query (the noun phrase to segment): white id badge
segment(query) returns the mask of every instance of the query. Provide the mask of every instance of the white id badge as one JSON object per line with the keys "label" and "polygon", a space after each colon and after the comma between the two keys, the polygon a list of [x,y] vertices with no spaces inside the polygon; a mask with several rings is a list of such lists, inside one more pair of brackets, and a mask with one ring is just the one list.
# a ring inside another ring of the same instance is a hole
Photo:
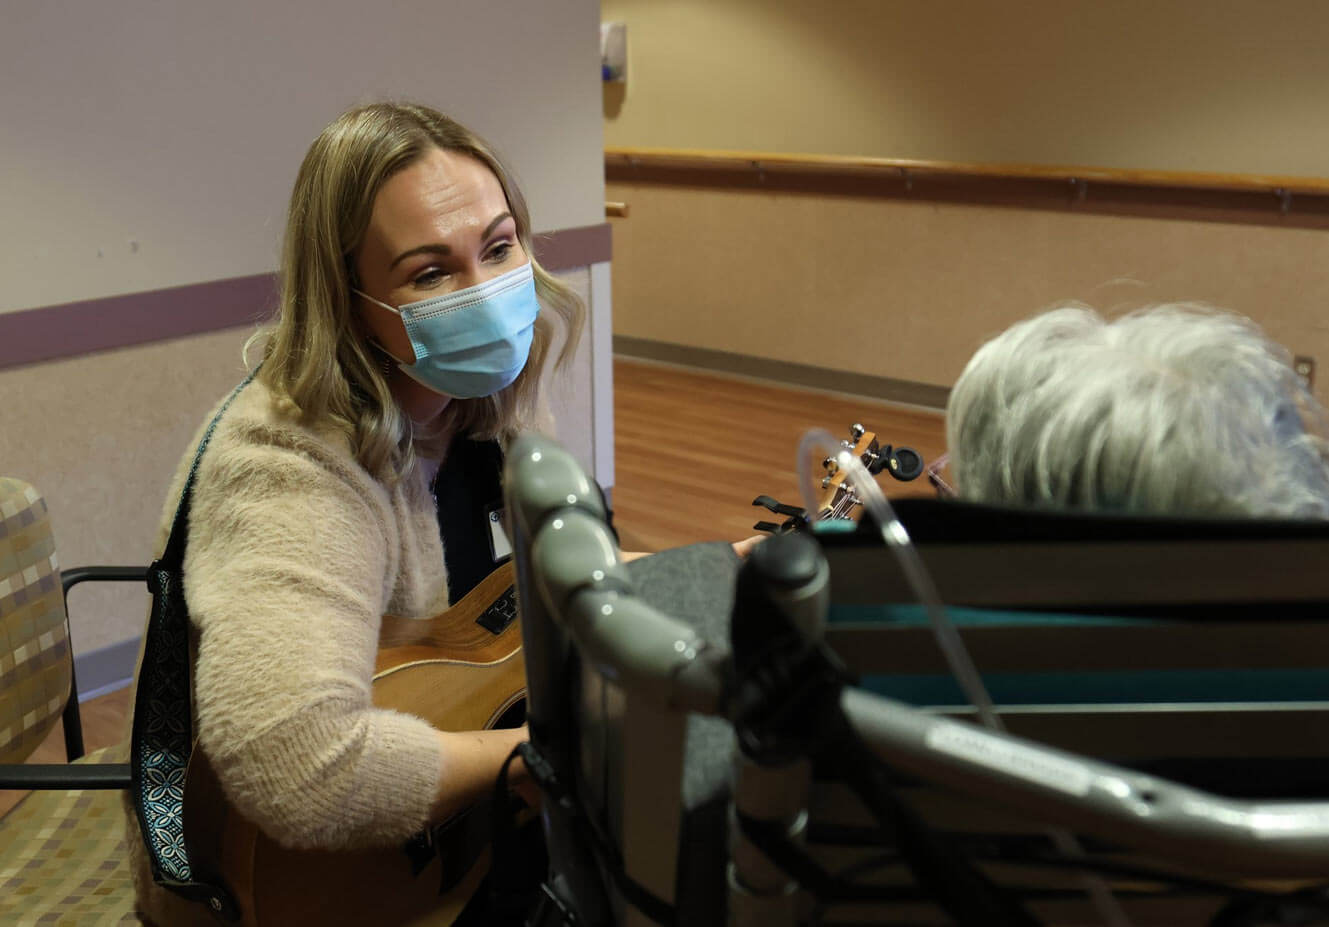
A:
{"label": "white id badge", "polygon": [[504,522],[504,509],[500,507],[487,509],[487,520],[489,531],[492,560],[496,563],[500,563],[510,558],[512,551],[511,543],[506,533]]}

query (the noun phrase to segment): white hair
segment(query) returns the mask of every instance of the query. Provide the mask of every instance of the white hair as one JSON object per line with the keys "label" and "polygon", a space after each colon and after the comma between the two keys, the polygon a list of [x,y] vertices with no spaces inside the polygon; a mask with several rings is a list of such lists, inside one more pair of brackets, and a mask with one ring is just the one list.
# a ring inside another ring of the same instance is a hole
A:
{"label": "white hair", "polygon": [[1019,323],[983,346],[970,361],[951,394],[947,410],[947,436],[957,491],[965,498],[1001,504],[1051,504],[1082,509],[1194,515],[1249,515],[1271,517],[1329,517],[1329,470],[1326,466],[1323,414],[1292,369],[1286,350],[1266,338],[1250,320],[1199,305],[1176,304],[1151,307],[1108,322],[1088,307],[1070,304]]}

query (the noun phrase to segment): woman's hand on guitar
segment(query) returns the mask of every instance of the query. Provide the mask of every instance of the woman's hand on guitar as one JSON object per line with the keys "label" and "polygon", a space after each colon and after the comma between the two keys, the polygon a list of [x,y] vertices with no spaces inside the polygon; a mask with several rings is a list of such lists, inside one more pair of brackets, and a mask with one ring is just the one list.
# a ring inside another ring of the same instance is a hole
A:
{"label": "woman's hand on guitar", "polygon": [[[733,550],[740,559],[745,559],[756,545],[768,536],[762,534],[749,537],[743,540],[732,543]],[[636,552],[620,551],[619,558],[621,562],[626,563],[642,557],[649,556],[651,552]]]}
{"label": "woman's hand on guitar", "polygon": [[[539,786],[531,775],[522,757],[518,755],[513,761],[509,771],[508,785],[511,790],[524,801],[527,806],[533,809],[539,809],[541,802],[541,792]],[[528,725],[524,724],[516,730],[520,732],[522,742],[530,739]]]}
{"label": "woman's hand on guitar", "polygon": [[767,536],[765,534],[752,536],[740,541],[732,543],[732,546],[737,556],[741,559],[746,559],[758,543],[764,540]]}
{"label": "woman's hand on guitar", "polygon": [[[527,727],[455,732],[436,730],[435,734],[439,741],[443,767],[438,789],[431,811],[431,821],[440,823],[491,794],[499,768],[518,744],[529,739]],[[509,767],[509,786],[529,802],[528,794],[538,799],[538,790],[519,756]]]}

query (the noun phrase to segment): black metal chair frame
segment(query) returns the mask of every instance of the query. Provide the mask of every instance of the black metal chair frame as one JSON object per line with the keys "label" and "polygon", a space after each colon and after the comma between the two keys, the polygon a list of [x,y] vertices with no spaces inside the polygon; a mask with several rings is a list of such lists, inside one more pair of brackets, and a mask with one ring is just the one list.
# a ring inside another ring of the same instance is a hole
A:
{"label": "black metal chair frame", "polygon": [[29,763],[0,765],[0,790],[128,789],[131,783],[129,763],[74,763],[85,754],[77,678],[74,670],[72,640],[69,636],[68,594],[73,587],[84,582],[135,582],[146,584],[148,567],[110,566],[90,566],[61,571],[61,581],[66,613],[66,634],[70,641],[71,687],[69,696],[62,714],[62,724],[68,762],[63,764],[39,764]]}

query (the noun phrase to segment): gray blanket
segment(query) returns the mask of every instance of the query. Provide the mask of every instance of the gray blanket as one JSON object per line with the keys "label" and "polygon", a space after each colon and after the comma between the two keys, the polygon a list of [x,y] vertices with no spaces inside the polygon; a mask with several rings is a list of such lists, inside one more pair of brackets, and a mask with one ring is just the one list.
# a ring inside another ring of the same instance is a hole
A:
{"label": "gray blanket", "polygon": [[[734,598],[734,583],[740,562],[729,543],[711,542],[668,550],[630,562],[628,569],[637,587],[638,596],[653,607],[692,626],[703,638],[720,645],[728,646],[730,614]],[[684,808],[692,809],[726,792],[732,761],[734,738],[729,724],[721,719],[691,716],[686,733],[684,779],[682,787]]]}
{"label": "gray blanket", "polygon": [[[694,927],[722,927],[725,921],[727,843],[727,811],[735,738],[726,720],[693,715],[687,720],[681,793],[683,812],[678,860],[677,899],[679,921]],[[727,647],[735,581],[741,563],[728,543],[704,543],[665,551],[627,564],[639,596],[656,609],[692,625],[704,639]]]}

